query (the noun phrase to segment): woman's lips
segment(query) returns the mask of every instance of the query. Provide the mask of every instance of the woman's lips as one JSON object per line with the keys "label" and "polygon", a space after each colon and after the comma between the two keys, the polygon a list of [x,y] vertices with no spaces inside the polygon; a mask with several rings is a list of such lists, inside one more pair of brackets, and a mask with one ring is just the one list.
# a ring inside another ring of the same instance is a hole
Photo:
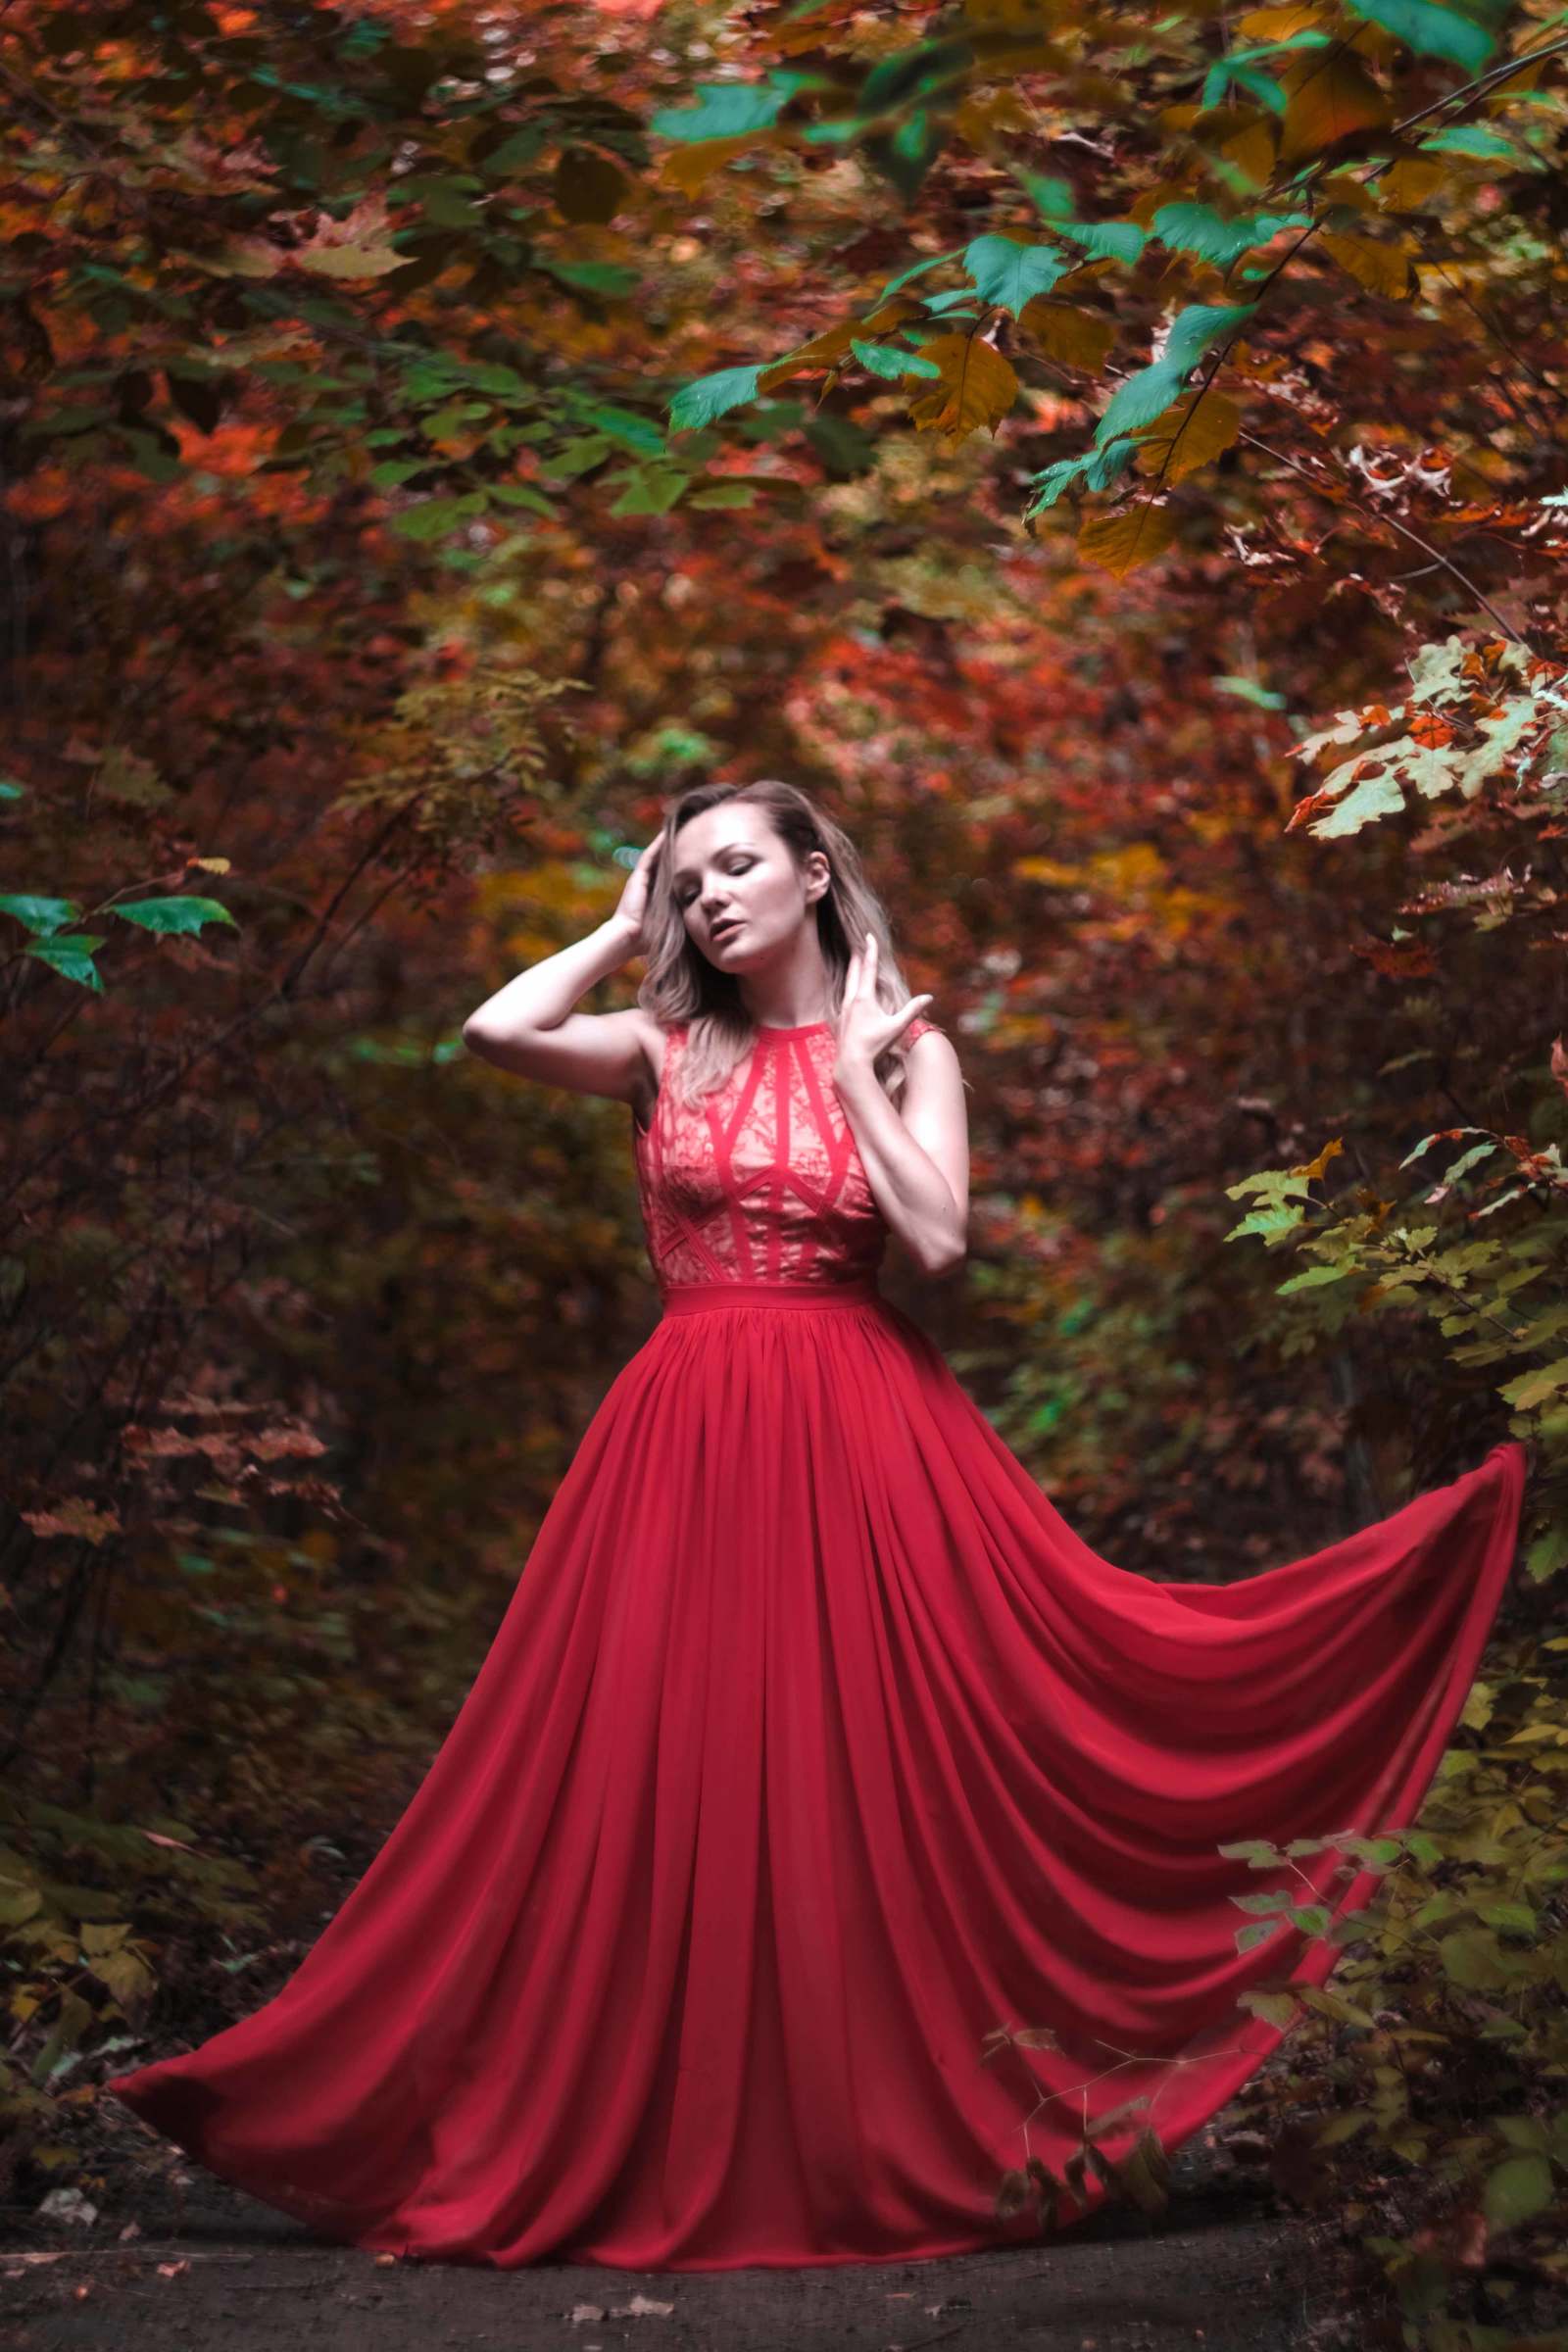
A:
{"label": "woman's lips", "polygon": [[715,928],[710,936],[712,944],[720,945],[735,934],[743,925],[739,919],[733,919]]}

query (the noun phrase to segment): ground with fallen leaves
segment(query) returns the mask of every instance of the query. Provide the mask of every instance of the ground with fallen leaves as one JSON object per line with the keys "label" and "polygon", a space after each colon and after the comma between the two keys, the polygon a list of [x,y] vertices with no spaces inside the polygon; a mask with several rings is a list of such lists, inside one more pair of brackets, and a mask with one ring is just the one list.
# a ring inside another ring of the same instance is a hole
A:
{"label": "ground with fallen leaves", "polygon": [[145,2352],[412,2352],[557,2346],[572,2352],[843,2352],[988,2351],[1018,2341],[1039,2352],[1320,2352],[1354,2342],[1346,2315],[1343,2250],[1323,2223],[1279,2204],[1265,2170],[1231,2157],[1221,2128],[1175,2152],[1171,2207],[1159,2218],[1112,2208],[1040,2245],[919,2262],[716,2273],[635,2273],[573,2265],[537,2265],[512,2271],[408,2262],[332,2244],[197,2170],[128,2118],[115,2135],[78,2216],[6,2208],[0,2250],[0,2294],[8,2352],[74,2352],[74,2347]]}

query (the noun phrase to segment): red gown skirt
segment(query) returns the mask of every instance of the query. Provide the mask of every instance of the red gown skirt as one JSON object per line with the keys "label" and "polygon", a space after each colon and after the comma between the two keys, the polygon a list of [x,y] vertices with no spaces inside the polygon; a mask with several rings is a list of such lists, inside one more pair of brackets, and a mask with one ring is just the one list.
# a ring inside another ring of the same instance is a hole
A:
{"label": "red gown skirt", "polygon": [[[871,2262],[952,2253],[1038,2234],[1031,2212],[996,2216],[999,2178],[1033,2152],[1057,2174],[1091,2125],[1113,2160],[1150,2128],[1171,2149],[1214,2113],[1282,2038],[1237,1997],[1263,1981],[1322,1982],[1339,1947],[1290,1927],[1239,1953],[1236,1896],[1275,1883],[1219,1847],[1410,1825],[1468,1692],[1514,1556],[1526,1463],[1517,1444],[1328,1548],[1227,1585],[1159,1582],[1118,1569],[1079,1540],[968,1396],[932,1342],[865,1280],[839,1286],[689,1285],[612,1385],[548,1510],[491,1649],[425,1780],[369,1869],[275,1998],[193,2050],[114,2078],[109,2088],[212,2172],[337,2239],[416,2257],[514,2267],[544,2258],[654,2271]],[[1376,1882],[1330,1850],[1299,1865],[1336,1916],[1366,1901]],[[1041,2047],[998,2046],[1000,2029],[1047,2028]]]}

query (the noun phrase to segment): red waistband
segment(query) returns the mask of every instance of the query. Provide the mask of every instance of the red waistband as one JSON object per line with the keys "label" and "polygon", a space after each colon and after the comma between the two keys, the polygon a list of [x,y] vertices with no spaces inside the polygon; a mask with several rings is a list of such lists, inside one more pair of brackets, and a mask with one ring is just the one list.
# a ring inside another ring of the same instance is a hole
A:
{"label": "red waistband", "polygon": [[881,1294],[874,1277],[866,1276],[816,1283],[780,1281],[747,1283],[722,1281],[674,1285],[662,1295],[664,1314],[709,1312],[728,1308],[770,1307],[812,1310],[866,1306],[880,1301]]}

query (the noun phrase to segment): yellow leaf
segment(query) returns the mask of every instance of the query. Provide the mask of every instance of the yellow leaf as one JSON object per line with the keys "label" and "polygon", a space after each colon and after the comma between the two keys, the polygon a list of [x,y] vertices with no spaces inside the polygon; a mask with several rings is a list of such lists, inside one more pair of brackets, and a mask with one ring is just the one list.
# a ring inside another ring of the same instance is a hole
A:
{"label": "yellow leaf", "polygon": [[1065,52],[1055,43],[1044,39],[1020,46],[1005,46],[982,40],[976,44],[977,56],[987,80],[1000,79],[1012,74],[1044,73],[1062,74],[1070,72],[1070,61]]}
{"label": "yellow leaf", "polygon": [[1378,184],[1386,211],[1401,212],[1418,210],[1445,185],[1447,174],[1439,163],[1422,158],[1409,157],[1396,162]]}
{"label": "yellow leaf", "polygon": [[1147,229],[1151,227],[1154,214],[1164,205],[1189,199],[1195,192],[1191,184],[1182,180],[1160,180],[1146,186],[1125,208],[1125,217]]}
{"label": "yellow leaf", "polygon": [[1359,131],[1386,125],[1392,118],[1386,94],[1355,58],[1341,48],[1312,53],[1283,76],[1288,98],[1280,151],[1282,161],[1298,161],[1324,152]]}
{"label": "yellow leaf", "polygon": [[80,1932],[81,1945],[84,1953],[90,1957],[116,1950],[123,1943],[130,1933],[129,1925],[123,1923],[106,1924],[89,1922],[82,1925]]}
{"label": "yellow leaf", "polygon": [[1033,297],[1019,316],[1019,326],[1035,337],[1048,357],[1063,365],[1095,372],[1102,366],[1115,336],[1115,322],[1100,316],[1048,301],[1044,296]]}
{"label": "yellow leaf", "polygon": [[1310,27],[1322,27],[1322,18],[1319,9],[1300,0],[1291,4],[1266,5],[1250,11],[1237,21],[1237,28],[1250,40],[1264,41],[1289,39],[1297,31]]}
{"label": "yellow leaf", "polygon": [[1097,516],[1084,525],[1078,539],[1079,552],[1088,560],[1121,578],[1138,565],[1162,554],[1174,538],[1175,520],[1170,509],[1145,504],[1134,506],[1117,514]]}
{"label": "yellow leaf", "polygon": [[954,128],[957,136],[979,153],[989,153],[994,146],[998,132],[1024,132],[1030,128],[1029,118],[1013,91],[1000,90],[986,98],[968,97],[957,109],[954,117]]}
{"label": "yellow leaf", "polygon": [[1324,1174],[1329,1161],[1344,1151],[1343,1139],[1331,1139],[1311,1161],[1293,1168],[1290,1174],[1311,1181],[1320,1180]]}
{"label": "yellow leaf", "polygon": [[1018,379],[1010,365],[994,347],[980,337],[950,333],[936,336],[922,345],[921,356],[937,365],[940,381],[910,402],[909,416],[918,430],[938,430],[955,443],[981,427],[994,432],[1018,396]]}
{"label": "yellow leaf", "polygon": [[192,858],[187,861],[191,866],[217,873],[225,873],[231,870],[231,859],[220,857],[204,857]]}
{"label": "yellow leaf", "polygon": [[250,278],[270,278],[277,273],[285,257],[278,249],[256,237],[236,237],[229,240],[217,254],[208,256],[180,255],[180,259],[192,262],[211,275],[237,275]]}
{"label": "yellow leaf", "polygon": [[767,133],[751,132],[739,136],[685,143],[675,147],[665,156],[661,167],[660,177],[662,182],[689,194],[695,192],[714,173],[737,156],[763,143],[773,143]]}
{"label": "yellow leaf", "polygon": [[1324,250],[1360,284],[1371,292],[1393,299],[1407,299],[1413,290],[1414,280],[1409,257],[1401,248],[1360,235],[1326,232],[1319,239]]}
{"label": "yellow leaf", "polygon": [[385,243],[357,245],[347,244],[313,244],[299,247],[292,257],[297,266],[313,273],[338,279],[357,280],[376,277],[407,266],[411,257]]}
{"label": "yellow leaf", "polygon": [[1274,177],[1276,162],[1275,140],[1267,122],[1260,114],[1255,120],[1222,142],[1219,153],[1256,187],[1266,186]]}
{"label": "yellow leaf", "polygon": [[860,332],[865,335],[884,331],[903,322],[907,318],[918,314],[920,305],[901,294],[893,297],[864,318],[860,325]]}
{"label": "yellow leaf", "polygon": [[785,355],[761,370],[758,380],[760,391],[767,392],[797,374],[836,366],[850,354],[852,340],[862,331],[858,321],[843,321],[826,330],[796,351]]}
{"label": "yellow leaf", "polygon": [[1142,438],[1137,463],[1144,474],[1158,473],[1168,483],[1178,483],[1234,445],[1242,429],[1242,414],[1237,404],[1223,393],[1193,391],[1155,421]]}
{"label": "yellow leaf", "polygon": [[1031,856],[1013,860],[1012,870],[1017,877],[1064,886],[1076,886],[1083,879],[1083,868],[1042,856]]}
{"label": "yellow leaf", "polygon": [[1342,171],[1325,176],[1318,185],[1318,201],[1324,211],[1333,206],[1344,206],[1365,214],[1377,210],[1376,190],[1350,172]]}

